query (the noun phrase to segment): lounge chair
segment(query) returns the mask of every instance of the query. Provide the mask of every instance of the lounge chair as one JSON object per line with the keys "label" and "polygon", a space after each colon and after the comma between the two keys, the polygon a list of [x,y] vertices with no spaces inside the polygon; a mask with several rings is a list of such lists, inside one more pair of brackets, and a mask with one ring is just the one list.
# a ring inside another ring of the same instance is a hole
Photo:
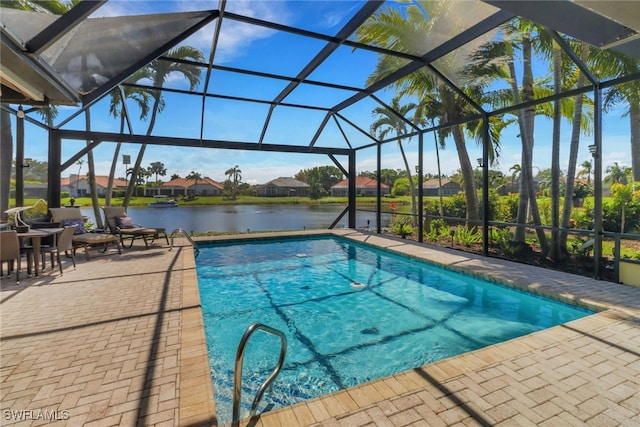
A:
{"label": "lounge chair", "polygon": [[[107,206],[102,207],[105,217],[106,223],[111,233],[118,236],[123,247],[130,248],[136,239],[142,239],[147,249],[158,237],[164,237],[166,241],[167,245],[169,245],[168,237],[164,228],[147,228],[140,225],[134,224],[132,219],[128,216],[124,207],[116,206]],[[129,241],[128,247],[125,241]]]}
{"label": "lounge chair", "polygon": [[72,226],[76,226],[76,234],[73,235],[72,240],[74,254],[78,248],[85,248],[85,256],[88,261],[89,257],[89,249],[97,249],[102,252],[106,252],[109,244],[115,244],[119,254],[121,254],[120,241],[117,236],[107,233],[95,233],[87,232],[84,227],[84,221],[79,208],[49,208],[52,222],[60,223],[61,227]]}

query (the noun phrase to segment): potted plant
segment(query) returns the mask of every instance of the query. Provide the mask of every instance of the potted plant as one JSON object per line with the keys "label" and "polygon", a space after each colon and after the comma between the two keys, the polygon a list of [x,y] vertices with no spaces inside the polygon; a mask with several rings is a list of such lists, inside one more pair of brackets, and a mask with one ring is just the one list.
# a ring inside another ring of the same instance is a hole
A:
{"label": "potted plant", "polygon": [[576,182],[573,191],[573,207],[582,207],[584,202],[584,198],[591,194],[591,188],[587,185],[581,182]]}

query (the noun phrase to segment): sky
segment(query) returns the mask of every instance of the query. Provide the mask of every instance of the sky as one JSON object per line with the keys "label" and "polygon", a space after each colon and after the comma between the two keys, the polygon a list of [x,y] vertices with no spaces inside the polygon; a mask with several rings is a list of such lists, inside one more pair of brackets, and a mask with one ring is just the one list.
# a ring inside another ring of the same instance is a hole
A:
{"label": "sky", "polygon": [[[165,163],[167,178],[175,173],[183,177],[193,170],[218,181],[226,180],[224,172],[237,164],[242,171],[242,182],[260,184],[281,176],[292,176],[302,169],[334,164],[326,155],[296,154],[154,146],[148,145],[142,166],[159,161]],[[249,25],[228,19],[223,21],[223,28],[215,54],[215,64],[295,77],[324,46],[325,42]],[[335,34],[363,4],[356,1],[256,1],[228,0],[226,11],[331,35]],[[206,99],[203,138],[257,143],[268,113],[267,105],[226,100]],[[313,80],[333,82],[354,87],[363,87],[377,60],[375,54],[342,46],[308,77]],[[275,109],[265,136],[265,143],[309,145],[326,113],[281,106]],[[152,135],[200,138],[201,97],[166,94],[166,107],[158,116]],[[214,70],[208,90],[223,95],[273,100],[288,83],[272,79],[260,79]],[[619,110],[604,115],[603,162],[605,166],[617,162],[623,166],[630,166],[629,119]],[[217,2],[182,1],[129,1],[111,0],[93,16],[107,17],[128,14],[207,10],[217,6]],[[333,107],[355,92],[303,85],[284,100],[289,103]],[[342,131],[346,133],[352,146],[360,146],[370,143],[370,139],[344,122],[341,130],[330,120],[315,146],[346,147]],[[538,119],[536,123],[536,146],[533,163],[541,170],[550,166],[551,121]],[[520,145],[517,128],[511,127],[503,133],[500,163],[494,166],[507,174],[512,165],[520,162]],[[95,104],[91,110],[91,128],[96,131],[119,132],[120,121],[109,114],[108,98]],[[25,157],[47,161],[46,134],[31,124],[26,131]],[[341,112],[367,132],[372,121],[372,110],[380,105],[374,101],[364,100]],[[107,175],[111,165],[115,144],[104,142],[94,150],[96,174]],[[215,21],[189,38],[184,44],[201,49],[208,60]],[[441,171],[445,174],[453,174],[460,167],[453,141],[448,141],[447,147],[440,152]],[[383,149],[383,168],[405,169],[396,143],[388,143]],[[425,134],[425,173],[437,173],[433,135]],[[358,151],[357,171],[374,171],[376,167],[375,149]],[[571,126],[564,120],[562,127],[561,165],[566,164]],[[137,119],[139,110],[129,105],[134,134],[146,134],[148,123]],[[418,162],[416,137],[404,143],[412,170]],[[63,141],[63,161],[84,146],[84,141]],[[593,135],[583,135],[578,163],[591,158],[587,146],[593,143]],[[186,81],[175,74],[165,83],[165,87],[188,89]],[[481,148],[473,141],[468,141],[469,155],[473,164],[481,155]],[[133,163],[138,152],[138,144],[124,144],[120,153],[130,155]],[[64,128],[83,130],[86,122],[81,114]],[[76,107],[61,107],[57,123],[76,111]],[[383,91],[375,94],[387,103],[393,95],[393,91]],[[119,158],[116,176],[124,176],[126,167]],[[77,172],[76,167],[70,167],[62,176]],[[346,158],[339,158],[346,167]]]}

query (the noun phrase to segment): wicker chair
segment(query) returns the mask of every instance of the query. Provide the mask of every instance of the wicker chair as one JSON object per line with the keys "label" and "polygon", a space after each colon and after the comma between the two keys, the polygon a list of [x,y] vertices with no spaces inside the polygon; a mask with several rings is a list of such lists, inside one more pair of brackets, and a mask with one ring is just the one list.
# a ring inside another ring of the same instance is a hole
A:
{"label": "wicker chair", "polygon": [[23,255],[31,256],[29,252],[21,249],[19,239],[16,231],[12,230],[13,231],[6,231],[0,232],[0,274],[3,274],[4,270],[1,264],[6,261],[8,265],[7,270],[7,274],[10,274],[14,268],[14,261],[17,261],[16,272],[16,282],[19,282],[19,278],[21,267],[21,259]]}
{"label": "wicker chair", "polygon": [[56,244],[53,246],[42,247],[41,251],[43,270],[45,265],[45,257],[47,253],[50,254],[52,268],[54,268],[54,254],[59,266],[60,273],[63,274],[63,270],[60,257],[60,253],[63,252],[70,255],[74,268],[76,267],[75,258],[75,252],[73,246],[73,237],[76,230],[76,226],[66,226],[64,229],[56,239]]}

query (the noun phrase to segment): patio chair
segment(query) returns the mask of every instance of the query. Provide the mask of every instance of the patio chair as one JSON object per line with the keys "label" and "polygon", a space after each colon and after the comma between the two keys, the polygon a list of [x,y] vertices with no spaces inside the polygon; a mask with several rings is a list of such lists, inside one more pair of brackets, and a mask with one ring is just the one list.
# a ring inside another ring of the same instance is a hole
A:
{"label": "patio chair", "polygon": [[76,230],[76,226],[66,226],[57,238],[55,245],[43,247],[40,249],[42,258],[43,271],[45,266],[45,258],[47,253],[50,254],[52,270],[54,267],[54,254],[56,257],[57,263],[58,263],[61,275],[64,274],[60,257],[60,253],[63,252],[66,254],[71,253],[70,255],[74,268],[76,267],[74,250],[73,245],[73,237]]}
{"label": "patio chair", "polygon": [[[116,206],[106,206],[101,208],[104,213],[107,226],[112,234],[119,236],[121,245],[126,248],[130,248],[136,239],[142,239],[147,249],[158,237],[164,237],[166,241],[167,245],[169,245],[168,237],[164,228],[149,228],[134,224],[132,218],[128,216],[124,207]],[[129,241],[128,247],[125,241]]]}
{"label": "patio chair", "polygon": [[[0,232],[0,275],[4,275],[4,268],[2,265],[6,260],[8,265],[7,270],[7,276],[11,273],[14,268],[14,261],[17,261],[16,274],[16,283],[19,283],[19,278],[21,266],[21,259],[23,255],[31,256],[28,251],[21,250],[17,233],[14,229],[10,231],[6,231]],[[28,261],[28,265],[31,265],[30,261]]]}
{"label": "patio chair", "polygon": [[75,233],[72,238],[72,242],[74,254],[78,248],[85,248],[85,256],[88,261],[89,257],[89,249],[97,249],[101,252],[106,252],[109,244],[115,244],[119,255],[121,254],[120,241],[117,236],[108,233],[100,232],[97,233],[87,232],[84,227],[84,219],[79,208],[49,208],[52,222],[60,223],[62,227],[73,226],[76,228]]}

